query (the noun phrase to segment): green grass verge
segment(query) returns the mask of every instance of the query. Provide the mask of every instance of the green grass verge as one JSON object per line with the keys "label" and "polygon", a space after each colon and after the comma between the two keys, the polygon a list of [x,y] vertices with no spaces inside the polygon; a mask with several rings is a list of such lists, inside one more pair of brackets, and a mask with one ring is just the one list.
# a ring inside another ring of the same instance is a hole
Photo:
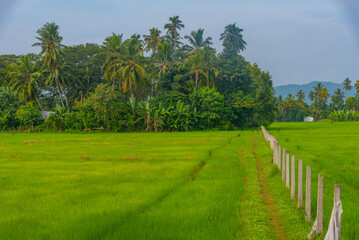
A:
{"label": "green grass verge", "polygon": [[334,184],[341,184],[341,196],[343,205],[342,224],[342,239],[359,239],[359,212],[357,210],[359,203],[359,163],[357,159],[359,155],[359,123],[354,122],[336,123],[325,122],[321,123],[274,123],[268,131],[278,139],[279,144],[283,146],[296,156],[296,160],[303,159],[303,179],[305,179],[305,165],[312,165],[312,215],[315,219],[316,210],[318,173],[320,172],[324,177],[324,231],[326,232],[328,226],[333,204],[333,198]]}

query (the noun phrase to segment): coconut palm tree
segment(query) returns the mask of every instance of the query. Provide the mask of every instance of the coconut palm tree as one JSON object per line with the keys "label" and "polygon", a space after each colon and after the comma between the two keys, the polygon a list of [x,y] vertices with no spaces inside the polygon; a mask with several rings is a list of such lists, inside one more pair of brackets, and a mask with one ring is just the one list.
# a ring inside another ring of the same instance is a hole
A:
{"label": "coconut palm tree", "polygon": [[[155,83],[156,92],[157,90],[158,82],[162,80],[165,74],[169,71],[173,64],[173,60],[174,54],[169,42],[165,41],[158,44],[157,49],[153,57],[154,62],[157,69],[157,79]],[[153,87],[152,85],[152,91],[150,92],[153,92]]]}
{"label": "coconut palm tree", "polygon": [[95,57],[98,55],[105,55],[106,59],[104,63],[101,68],[101,69],[104,73],[104,77],[107,82],[108,80],[108,82],[112,80],[112,86],[114,89],[116,78],[110,79],[111,77],[111,66],[115,60],[119,60],[122,56],[123,48],[122,44],[123,44],[122,40],[123,34],[118,34],[112,33],[112,35],[105,38],[104,42],[103,43],[103,51],[99,53],[94,55],[93,57]]}
{"label": "coconut palm tree", "polygon": [[356,97],[359,98],[359,80],[357,80],[354,86],[356,90]]}
{"label": "coconut palm tree", "polygon": [[90,92],[96,88],[96,84],[93,80],[92,76],[92,72],[89,67],[86,67],[84,78],[84,81],[79,80],[77,83],[79,87],[79,92],[80,102],[82,102],[84,97],[87,97],[89,93]]}
{"label": "coconut palm tree", "polygon": [[180,39],[178,31],[185,27],[185,26],[181,20],[180,21],[179,16],[174,16],[169,18],[170,23],[165,24],[164,29],[167,30],[167,34],[171,40],[172,47],[174,48],[174,51],[176,51],[179,45],[179,39]]}
{"label": "coconut palm tree", "polygon": [[151,29],[150,30],[150,34],[148,35],[143,35],[145,44],[145,51],[152,51],[152,55],[153,54],[156,52],[158,44],[161,43],[162,39],[160,36],[161,32],[158,28],[153,28]]}
{"label": "coconut palm tree", "polygon": [[214,68],[214,64],[216,60],[215,50],[211,48],[207,45],[205,45],[201,51],[201,53],[203,57],[204,65],[204,69],[206,73],[207,85],[207,87],[211,87],[215,88],[215,81],[218,77],[219,75],[219,71],[215,66]]}
{"label": "coconut palm tree", "polygon": [[225,25],[225,30],[221,35],[220,40],[223,40],[223,46],[228,50],[233,50],[237,53],[246,49],[246,43],[243,39],[243,36],[241,32],[244,30],[236,26],[236,23],[233,24],[230,24],[226,26]]}
{"label": "coconut palm tree", "polygon": [[195,76],[195,89],[199,88],[198,87],[199,76],[201,75],[205,77],[207,80],[208,76],[207,73],[205,71],[205,66],[203,56],[201,53],[197,52],[190,56],[186,63],[187,63],[190,69],[190,74],[191,74]]}
{"label": "coconut palm tree", "polygon": [[323,87],[319,90],[318,95],[319,99],[325,102],[326,104],[328,97],[329,99],[330,95],[326,87]]}
{"label": "coconut palm tree", "polygon": [[59,34],[59,26],[54,23],[46,23],[44,26],[37,30],[39,36],[35,37],[40,41],[31,46],[41,46],[41,51],[38,55],[43,57],[44,63],[46,67],[51,73],[54,78],[56,88],[59,94],[62,105],[64,106],[63,102],[62,97],[64,97],[67,104],[67,98],[64,92],[62,87],[57,78],[58,74],[56,72],[61,64],[63,60],[63,54],[62,47],[65,46],[61,44],[62,38]]}
{"label": "coconut palm tree", "polygon": [[203,35],[204,29],[198,29],[197,31],[193,31],[189,34],[191,35],[186,35],[185,38],[186,39],[188,40],[190,45],[186,45],[190,52],[193,52],[201,49],[206,46],[212,45],[212,41],[211,43],[212,38],[210,37],[208,37],[204,39]]}
{"label": "coconut palm tree", "polygon": [[[68,101],[64,91],[63,86],[65,86],[69,84],[69,80],[71,76],[70,77],[69,71],[73,68],[69,65],[65,64],[61,62],[62,63],[59,62],[60,65],[57,66],[56,65],[54,73],[53,71],[46,71],[44,72],[48,74],[48,76],[45,83],[46,83],[47,86],[55,86],[56,88],[56,84],[55,79],[57,79],[59,88],[64,95],[65,97],[65,102],[67,107],[68,105]],[[54,75],[55,73],[55,77]]]}
{"label": "coconut palm tree", "polygon": [[288,94],[288,95],[285,99],[285,105],[287,110],[286,113],[290,113],[293,106],[295,105],[295,101],[292,94]]}
{"label": "coconut palm tree", "polygon": [[285,108],[285,103],[283,99],[282,95],[279,95],[278,97],[277,104],[278,110],[283,114],[284,114]]}
{"label": "coconut palm tree", "polygon": [[13,89],[17,94],[21,101],[22,100],[31,101],[35,99],[43,114],[45,120],[47,118],[43,108],[39,100],[40,89],[42,74],[38,69],[39,69],[37,62],[35,62],[35,57],[29,54],[28,54],[23,57],[19,59],[17,63],[13,65],[14,71],[10,73],[11,79],[11,84]]}
{"label": "coconut palm tree", "polygon": [[308,95],[309,100],[312,102],[313,102],[316,97],[314,96],[316,96],[314,92],[315,91],[310,91]]}
{"label": "coconut palm tree", "polygon": [[348,95],[348,90],[349,92],[352,88],[351,83],[352,82],[349,78],[345,78],[342,84],[345,86],[343,88],[346,92],[347,97]]}
{"label": "coconut palm tree", "polygon": [[298,90],[295,96],[297,97],[297,101],[300,102],[304,102],[305,96],[305,94],[303,90]]}
{"label": "coconut palm tree", "polygon": [[331,96],[331,101],[336,107],[337,110],[340,110],[344,104],[344,92],[339,88],[337,88],[333,93],[332,98]]}
{"label": "coconut palm tree", "polygon": [[142,54],[143,50],[142,51],[141,45],[134,37],[125,41],[123,45],[123,54],[121,59],[117,59],[112,63],[110,69],[111,73],[111,79],[118,77],[121,79],[120,87],[124,93],[129,90],[131,94],[133,90],[137,89],[139,87],[143,87],[146,82],[146,71],[143,66],[143,62],[144,58]]}

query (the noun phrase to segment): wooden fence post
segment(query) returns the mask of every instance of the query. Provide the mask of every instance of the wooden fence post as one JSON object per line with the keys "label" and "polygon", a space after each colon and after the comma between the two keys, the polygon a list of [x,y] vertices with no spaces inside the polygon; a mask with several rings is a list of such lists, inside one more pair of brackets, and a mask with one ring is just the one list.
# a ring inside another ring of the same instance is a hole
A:
{"label": "wooden fence post", "polygon": [[320,172],[318,175],[318,189],[317,206],[317,233],[323,233],[323,176],[320,175]]}
{"label": "wooden fence post", "polygon": [[307,165],[306,170],[306,195],[305,208],[306,216],[305,220],[309,222],[311,219],[311,165]]}
{"label": "wooden fence post", "polygon": [[281,170],[281,147],[282,146],[278,145],[278,161],[277,166],[278,164],[278,169]]}
{"label": "wooden fence post", "polygon": [[[335,184],[334,187],[334,204],[335,204],[340,201],[341,201],[340,190],[340,184]],[[340,239],[341,231],[341,219],[339,214],[339,222],[337,222],[338,232],[338,237],[337,235],[338,239],[337,237],[338,240]]]}
{"label": "wooden fence post", "polygon": [[282,181],[285,182],[285,171],[286,155],[286,150],[283,146],[282,164]]}
{"label": "wooden fence post", "polygon": [[297,206],[298,208],[302,207],[303,195],[303,188],[302,184],[303,180],[302,175],[302,159],[299,159],[298,164],[298,202]]}
{"label": "wooden fence post", "polygon": [[286,160],[286,187],[289,188],[290,186],[290,155],[289,151],[287,151]]}
{"label": "wooden fence post", "polygon": [[292,155],[291,170],[291,199],[295,199],[295,155]]}
{"label": "wooden fence post", "polygon": [[275,152],[276,147],[275,144],[276,144],[274,141],[273,145],[273,149],[272,147],[273,151],[273,165],[275,162],[275,157],[276,159]]}

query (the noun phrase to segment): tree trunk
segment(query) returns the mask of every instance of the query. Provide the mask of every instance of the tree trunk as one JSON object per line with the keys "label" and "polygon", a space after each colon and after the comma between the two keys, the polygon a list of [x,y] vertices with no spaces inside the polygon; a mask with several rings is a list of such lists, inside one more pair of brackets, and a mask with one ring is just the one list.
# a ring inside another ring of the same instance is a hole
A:
{"label": "tree trunk", "polygon": [[64,107],[64,104],[62,99],[62,95],[59,88],[59,84],[55,74],[55,70],[53,68],[52,70],[53,76],[55,81],[56,87],[59,94],[62,106]]}
{"label": "tree trunk", "polygon": [[41,104],[37,96],[35,97],[38,104],[43,114],[44,119],[46,120],[46,117],[44,109],[43,109]]}
{"label": "tree trunk", "polygon": [[62,87],[60,83],[59,82],[59,86],[65,99],[66,105],[68,108],[68,103],[67,98]]}
{"label": "tree trunk", "polygon": [[195,80],[195,88],[197,91],[198,83],[198,71],[196,71]]}

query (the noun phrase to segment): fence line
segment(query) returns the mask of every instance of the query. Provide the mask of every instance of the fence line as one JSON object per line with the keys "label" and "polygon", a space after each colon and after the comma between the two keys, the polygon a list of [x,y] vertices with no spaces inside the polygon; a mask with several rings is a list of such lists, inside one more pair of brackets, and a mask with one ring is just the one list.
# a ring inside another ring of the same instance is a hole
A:
{"label": "fence line", "polygon": [[[270,145],[273,150],[273,164],[277,165],[282,174],[282,181],[285,182],[287,188],[290,188],[290,193],[291,199],[296,199],[295,192],[296,180],[295,176],[296,168],[294,155],[292,155],[291,168],[290,165],[290,153],[285,147],[280,145],[277,139],[273,136],[262,126],[262,131],[265,138],[270,144]],[[327,233],[324,240],[340,240],[341,225],[342,203],[340,199],[340,185],[336,184],[334,187],[334,200],[332,213]],[[308,234],[309,240],[317,234],[323,234],[323,177],[319,172],[318,177],[318,186],[317,209],[316,219],[313,225],[312,231]],[[305,221],[311,221],[311,166],[307,164],[306,169],[305,210]],[[302,159],[298,159],[298,192],[297,207],[301,208],[303,204],[303,167]]]}

